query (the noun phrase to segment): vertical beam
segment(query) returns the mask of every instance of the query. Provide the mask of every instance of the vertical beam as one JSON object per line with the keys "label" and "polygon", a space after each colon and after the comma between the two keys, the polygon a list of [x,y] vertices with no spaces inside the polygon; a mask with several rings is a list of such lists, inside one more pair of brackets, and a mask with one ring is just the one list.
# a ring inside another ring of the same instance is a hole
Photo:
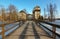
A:
{"label": "vertical beam", "polygon": [[19,28],[20,26],[20,19],[19,21]]}
{"label": "vertical beam", "polygon": [[4,24],[2,24],[2,39],[5,39],[5,33]]}
{"label": "vertical beam", "polygon": [[53,39],[56,39],[56,33],[55,35],[56,29],[57,28],[53,26],[52,29],[54,33],[52,33],[52,35]]}

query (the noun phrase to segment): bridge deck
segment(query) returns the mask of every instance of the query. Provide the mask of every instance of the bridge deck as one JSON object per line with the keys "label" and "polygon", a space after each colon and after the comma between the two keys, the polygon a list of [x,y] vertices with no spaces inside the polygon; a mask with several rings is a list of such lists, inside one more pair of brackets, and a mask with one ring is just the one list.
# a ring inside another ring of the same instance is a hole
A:
{"label": "bridge deck", "polygon": [[5,38],[6,39],[53,39],[49,37],[44,30],[41,29],[43,28],[37,27],[39,26],[34,23],[36,22],[30,21],[26,21],[28,22],[24,22],[26,23],[22,25],[22,26],[15,30],[15,31]]}

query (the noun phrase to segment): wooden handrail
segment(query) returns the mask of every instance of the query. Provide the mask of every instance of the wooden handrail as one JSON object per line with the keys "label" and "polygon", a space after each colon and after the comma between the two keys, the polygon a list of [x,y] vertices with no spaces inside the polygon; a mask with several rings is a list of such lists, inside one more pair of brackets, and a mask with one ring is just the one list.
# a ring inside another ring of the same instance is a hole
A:
{"label": "wooden handrail", "polygon": [[51,23],[49,22],[43,21],[39,21],[46,24],[48,24],[57,28],[60,28],[60,25]]}
{"label": "wooden handrail", "polygon": [[[5,26],[16,22],[20,22],[18,21],[17,21],[10,23],[0,24],[0,27],[2,27],[2,32],[0,32],[1,35],[2,33],[2,39],[5,39],[5,32],[15,27],[16,25],[13,26],[13,27],[6,30],[4,28]],[[18,25],[18,24],[17,23],[17,25]]]}
{"label": "wooden handrail", "polygon": [[60,25],[55,24],[44,21],[39,21],[42,23],[44,23],[52,26],[52,30],[50,30],[50,29],[41,24],[43,26],[45,27],[43,28],[45,28],[53,33],[52,34],[53,39],[56,39],[56,34],[59,38],[60,36],[60,34],[56,33],[56,28],[59,28],[60,30]]}
{"label": "wooden handrail", "polygon": [[19,20],[14,22],[8,23],[0,24],[0,27],[2,27],[2,25],[7,25],[17,22],[19,22]]}
{"label": "wooden handrail", "polygon": [[60,37],[60,35],[59,34],[54,32],[50,29],[46,27],[44,26],[46,25],[40,24],[41,25],[48,30],[54,33],[58,36]]}
{"label": "wooden handrail", "polygon": [[[17,23],[16,25],[15,25],[12,27],[4,31],[6,32],[11,29],[18,25]],[[1,32],[0,32],[1,35],[3,33]]]}

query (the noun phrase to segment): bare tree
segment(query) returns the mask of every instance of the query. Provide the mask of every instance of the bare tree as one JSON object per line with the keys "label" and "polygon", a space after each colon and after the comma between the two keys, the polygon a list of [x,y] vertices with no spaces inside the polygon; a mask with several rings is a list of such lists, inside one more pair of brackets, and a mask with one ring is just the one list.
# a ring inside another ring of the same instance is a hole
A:
{"label": "bare tree", "polygon": [[55,17],[57,13],[57,7],[55,3],[54,6],[54,21],[56,18]]}
{"label": "bare tree", "polygon": [[6,21],[6,17],[5,8],[3,8],[1,9],[2,13],[2,20],[5,21]]}
{"label": "bare tree", "polygon": [[46,18],[46,9],[44,7],[44,21]]}
{"label": "bare tree", "polygon": [[56,7],[57,6],[50,3],[49,7],[48,5],[48,10],[49,16],[48,16],[50,20],[50,21],[54,21],[55,17]]}
{"label": "bare tree", "polygon": [[10,20],[14,20],[15,21],[17,17],[17,10],[15,6],[14,5],[10,5],[9,8],[10,16]]}

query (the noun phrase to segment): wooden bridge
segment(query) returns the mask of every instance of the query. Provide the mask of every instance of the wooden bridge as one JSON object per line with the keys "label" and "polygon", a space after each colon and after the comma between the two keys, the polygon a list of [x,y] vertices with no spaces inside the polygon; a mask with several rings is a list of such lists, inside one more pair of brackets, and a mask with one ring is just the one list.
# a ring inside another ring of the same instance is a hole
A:
{"label": "wooden bridge", "polygon": [[[56,39],[56,37],[57,35],[60,39],[60,35],[56,33],[56,27],[59,28],[60,28],[59,26],[60,26],[60,25],[50,24],[52,23],[43,22],[53,26],[53,30],[47,29],[49,28],[43,27],[45,28],[53,33],[51,36],[40,26],[45,26],[40,24],[39,24],[33,21],[28,21],[24,22],[23,24],[20,23],[20,21],[18,25],[20,26],[18,27],[14,30],[12,30],[14,31],[5,36],[6,29],[5,31],[4,26],[3,24],[2,27],[2,33],[0,33],[2,35],[2,39]],[[7,30],[7,31],[15,27],[16,27],[16,25],[11,28]],[[41,20],[41,22],[42,22],[42,21]]]}

